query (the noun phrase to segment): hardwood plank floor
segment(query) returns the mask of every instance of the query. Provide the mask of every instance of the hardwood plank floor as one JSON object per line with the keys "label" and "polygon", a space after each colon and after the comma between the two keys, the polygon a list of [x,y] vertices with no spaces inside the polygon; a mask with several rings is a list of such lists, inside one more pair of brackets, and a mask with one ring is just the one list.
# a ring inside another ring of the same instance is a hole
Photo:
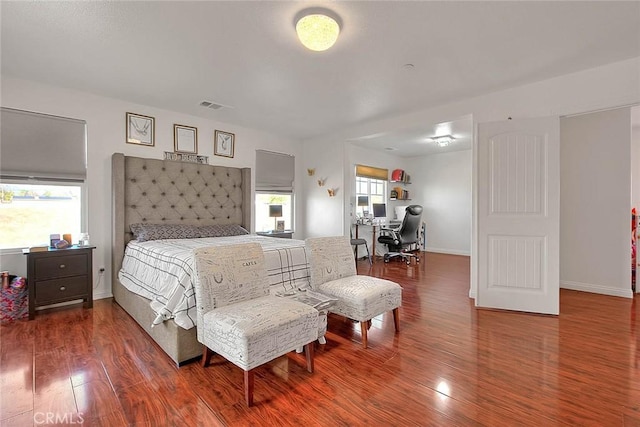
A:
{"label": "hardwood plank floor", "polygon": [[550,426],[555,425],[640,426],[640,310],[635,300],[561,290],[561,316],[555,317],[476,309],[469,297],[469,258],[427,253],[419,265],[358,262],[359,273],[394,279],[404,287],[400,334],[395,334],[391,312],[374,319],[369,334],[369,349],[362,350],[359,324],[330,315],[326,346],[316,346],[315,372],[309,375],[298,355],[285,356],[256,370],[255,407],[247,408],[244,403],[242,370],[216,356],[207,369],[194,362],[178,369],[119,306],[110,300],[96,301],[92,310],[75,307],[39,313],[34,321],[21,321],[0,327],[0,424],[8,426],[44,425],[48,413],[58,417],[58,423],[115,426],[125,425],[180,426],[270,425],[345,426],[371,425]]}

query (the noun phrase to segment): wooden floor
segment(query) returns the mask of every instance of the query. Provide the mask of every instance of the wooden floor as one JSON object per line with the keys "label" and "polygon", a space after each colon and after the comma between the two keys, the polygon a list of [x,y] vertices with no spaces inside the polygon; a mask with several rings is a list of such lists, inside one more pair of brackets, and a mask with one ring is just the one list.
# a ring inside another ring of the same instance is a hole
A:
{"label": "wooden floor", "polygon": [[640,310],[634,300],[561,290],[561,313],[559,318],[475,309],[469,297],[469,258],[428,253],[419,266],[376,262],[371,270],[366,262],[359,262],[360,273],[390,278],[403,285],[402,331],[395,336],[391,313],[375,318],[369,334],[369,350],[361,349],[359,325],[336,317],[330,319],[327,345],[317,347],[314,374],[308,374],[295,355],[284,357],[257,370],[255,386],[256,407],[246,408],[243,397],[243,371],[216,356],[205,370],[197,362],[178,368],[112,300],[99,300],[91,311],[76,307],[38,315],[34,321],[23,321],[0,327],[0,424],[4,426],[42,425],[57,419],[61,424],[183,426],[249,425],[342,426],[432,425],[541,426],[563,425],[640,426]]}

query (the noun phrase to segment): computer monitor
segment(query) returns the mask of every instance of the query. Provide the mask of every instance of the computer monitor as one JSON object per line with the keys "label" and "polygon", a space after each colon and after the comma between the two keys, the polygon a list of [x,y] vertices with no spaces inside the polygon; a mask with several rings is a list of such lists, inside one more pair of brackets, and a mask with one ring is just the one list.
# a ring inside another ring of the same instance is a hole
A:
{"label": "computer monitor", "polygon": [[372,203],[374,219],[375,218],[386,218],[386,204],[382,203]]}
{"label": "computer monitor", "polygon": [[362,207],[367,207],[368,205],[369,199],[368,201],[368,196],[358,196],[357,199],[357,206]]}

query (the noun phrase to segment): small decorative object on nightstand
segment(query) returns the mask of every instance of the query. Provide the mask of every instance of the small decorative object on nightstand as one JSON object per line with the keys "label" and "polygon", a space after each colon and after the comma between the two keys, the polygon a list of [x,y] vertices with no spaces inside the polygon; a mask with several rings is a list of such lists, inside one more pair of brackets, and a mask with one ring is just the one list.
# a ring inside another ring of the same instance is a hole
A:
{"label": "small decorative object on nightstand", "polygon": [[86,308],[92,308],[93,298],[92,250],[96,248],[92,246],[71,246],[64,249],[56,249],[50,248],[45,251],[33,251],[28,249],[22,250],[27,257],[27,272],[29,295],[29,319],[32,320],[35,316],[35,308],[58,303],[82,299]]}

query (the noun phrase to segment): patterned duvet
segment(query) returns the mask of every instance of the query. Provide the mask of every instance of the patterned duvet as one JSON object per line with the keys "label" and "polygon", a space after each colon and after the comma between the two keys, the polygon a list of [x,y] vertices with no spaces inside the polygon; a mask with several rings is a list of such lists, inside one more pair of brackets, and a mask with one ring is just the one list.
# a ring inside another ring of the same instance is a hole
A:
{"label": "patterned duvet", "polygon": [[154,325],[173,318],[175,323],[185,329],[189,329],[195,326],[196,319],[195,292],[192,277],[195,273],[194,256],[193,251],[198,248],[253,242],[260,243],[264,251],[272,294],[297,288],[309,286],[310,276],[308,260],[305,250],[305,243],[301,240],[282,239],[252,235],[243,235],[228,237],[160,240],[143,242],[131,241],[127,246],[119,275],[119,279],[123,286],[135,293],[151,300],[151,307],[157,315]]}

